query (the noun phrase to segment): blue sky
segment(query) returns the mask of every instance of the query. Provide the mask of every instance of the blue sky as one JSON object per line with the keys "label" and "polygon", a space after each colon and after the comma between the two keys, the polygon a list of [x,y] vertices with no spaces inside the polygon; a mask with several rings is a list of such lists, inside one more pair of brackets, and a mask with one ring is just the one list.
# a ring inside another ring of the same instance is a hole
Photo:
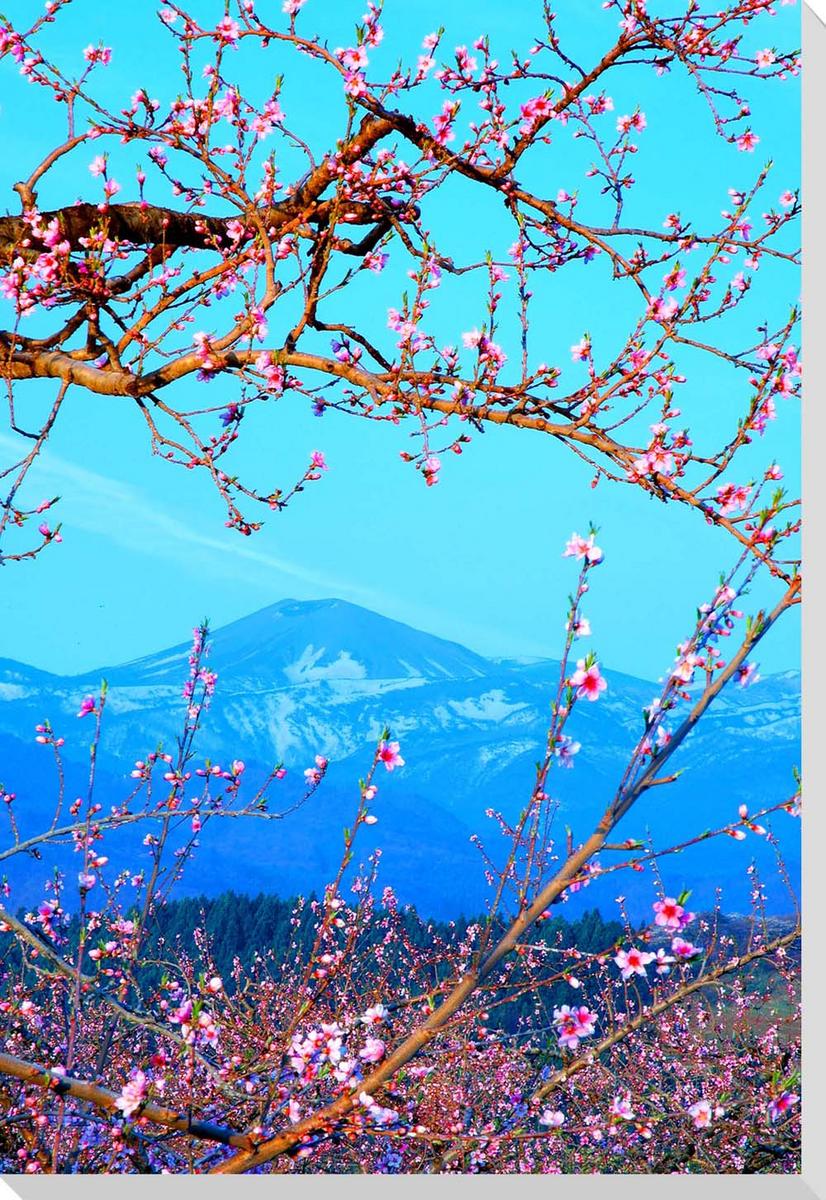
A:
{"label": "blue sky", "polygon": [[[224,509],[207,481],[150,458],[142,420],[127,403],[75,392],[31,481],[31,498],[60,492],[64,542],[31,564],[9,566],[2,577],[0,654],[64,673],[119,661],[181,641],[205,614],[218,626],[284,597],[340,596],[489,654],[556,654],[561,643],[563,607],[574,569],[560,555],[567,536],[596,520],[606,557],[587,605],[596,647],[607,666],[650,678],[659,677],[730,557],[728,538],[686,510],[654,501],[630,487],[589,487],[592,471],[553,440],[505,429],[475,437],[463,456],[446,463],[438,486],[430,489],[398,456],[411,447],[404,430],[329,414],[317,420],[302,398],[245,418],[236,461],[241,474],[288,485],[315,448],[325,451],[331,471],[250,539],[224,529]],[[768,157],[775,161],[768,199],[799,183],[798,90],[795,81],[748,89],[761,146],[745,155],[714,137],[709,117],[683,79],[630,71],[609,81],[617,112],[631,111],[638,99],[649,120],[634,167],[638,181],[626,214],[631,222],[676,210],[711,225],[728,202],[727,187],[746,188]],[[101,92],[120,107],[139,85],[166,101],[178,90],[175,57],[148,4],[135,11],[76,0],[49,36],[64,59],[99,38],[114,48],[113,64],[101,78]],[[382,64],[418,54],[423,35],[447,23],[444,47],[470,43],[485,31],[503,62],[511,46],[528,47],[541,5],[455,2],[405,4],[388,0]],[[536,356],[563,366],[567,383],[578,381],[568,348],[588,328],[601,355],[623,340],[622,299],[597,264],[571,272],[539,299],[532,329]],[[56,109],[16,76],[12,63],[0,63],[0,185],[13,211],[11,187],[55,141]],[[263,89],[276,73],[285,72],[284,109],[317,148],[326,148],[341,129],[338,91],[296,55],[273,48],[243,66],[245,86]],[[431,221],[456,261],[477,257],[489,242],[500,257],[514,237],[499,211],[447,189]],[[729,375],[685,360],[691,369],[684,407],[697,443],[734,427],[743,391],[728,391]],[[794,269],[775,273],[767,264],[756,277],[751,306],[730,325],[732,340],[746,342],[761,317],[782,318],[799,291]],[[449,280],[434,300],[431,319],[441,341],[454,341],[482,320],[479,282]],[[796,400],[779,404],[779,419],[749,452],[756,470],[776,456],[792,490],[799,484],[799,415]],[[576,53],[593,60],[615,32],[615,19],[589,0],[560,0],[556,7]],[[561,137],[525,178],[545,194],[586,185],[579,149]],[[398,303],[407,264],[398,255],[383,276],[362,279],[354,293],[370,329],[384,330],[387,305]],[[309,0],[302,18],[307,29],[329,28],[331,45],[349,44],[362,0]],[[94,196],[87,147],[70,159],[40,196],[44,206]],[[799,650],[794,616],[760,649],[763,672],[797,665]],[[799,9],[783,7],[764,27],[763,45],[798,45]],[[53,384],[39,383],[18,391],[18,407],[35,417],[53,394]],[[191,8],[205,23],[220,16],[222,5],[200,0]],[[20,442],[7,432],[0,434],[0,457],[8,462]],[[777,589],[757,587],[751,607],[770,601]],[[198,383],[185,383],[177,398],[196,402]],[[515,358],[518,346],[506,323],[501,341]],[[6,7],[12,19],[31,8],[21,0]],[[209,384],[232,400],[232,383]],[[600,210],[585,202],[581,211],[595,219]]]}

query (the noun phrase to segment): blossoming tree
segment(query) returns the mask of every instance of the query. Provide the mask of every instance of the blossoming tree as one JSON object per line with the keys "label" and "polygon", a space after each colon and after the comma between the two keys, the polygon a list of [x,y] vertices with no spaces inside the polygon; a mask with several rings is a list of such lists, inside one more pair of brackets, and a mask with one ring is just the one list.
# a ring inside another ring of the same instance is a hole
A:
{"label": "blossoming tree", "polygon": [[[301,0],[287,0],[279,19],[253,0],[160,9],[162,31],[179,49],[184,89],[170,105],[140,86],[124,109],[103,103],[97,83],[118,47],[89,46],[77,65],[46,49],[69,0],[51,0],[33,23],[0,23],[0,55],[55,101],[54,145],[16,186],[18,210],[0,218],[0,262],[7,317],[0,353],[11,427],[24,449],[2,472],[0,551],[6,564],[53,552],[62,535],[58,500],[28,501],[42,448],[76,396],[94,392],[139,411],[152,452],[212,480],[232,529],[253,536],[327,470],[319,449],[295,479],[249,479],[237,467],[248,412],[280,405],[308,405],[308,420],[358,417],[413,436],[402,456],[430,488],[480,432],[505,426],[554,441],[586,463],[593,484],[636,488],[724,531],[732,561],[688,628],[595,828],[557,834],[550,799],[553,771],[574,765],[579,705],[599,703],[607,685],[596,654],[577,650],[591,630],[583,605],[603,558],[595,529],[571,535],[563,554],[577,566],[545,747],[516,820],[499,817],[507,852],[489,859],[492,893],[487,915],[450,941],[412,938],[390,890],[376,898],[377,862],[355,871],[358,837],[404,750],[386,729],[359,784],[339,873],[310,910],[311,942],[222,978],[203,934],[196,957],[151,943],[152,921],[184,871],[193,839],[227,819],[276,820],[283,764],[248,798],[240,758],[225,768],[200,757],[200,723],[215,686],[204,627],[196,631],[177,753],[138,759],[131,791],[105,814],[94,779],[107,693],[79,698],[78,718],[95,721],[88,791],[42,831],[22,830],[8,789],[9,858],[73,841],[80,861],[76,888],[56,875],[36,913],[16,913],[13,894],[0,910],[6,949],[0,1088],[2,1161],[24,1171],[245,1170],[791,1171],[797,1150],[796,926],[772,935],[754,882],[755,922],[741,945],[664,888],[656,864],[676,849],[611,838],[621,819],[675,779],[668,763],[725,687],[754,681],[756,646],[799,601],[798,508],[770,448],[773,419],[800,387],[795,308],[768,322],[762,277],[796,286],[798,192],[758,167],[711,226],[675,211],[641,226],[628,217],[648,122],[640,106],[616,114],[610,90],[619,71],[686,77],[706,106],[711,131],[751,162],[761,134],[749,123],[751,89],[782,86],[799,71],[798,51],[770,48],[770,0],[734,0],[714,13],[689,2],[676,16],[656,16],[642,0],[607,0],[608,49],[587,62],[566,48],[547,5],[531,42],[500,63],[487,37],[451,50],[438,31],[384,69],[382,7],[370,3],[350,45],[332,48]],[[541,933],[556,904],[596,876],[648,869],[656,883],[649,924],[592,953]],[[285,73],[298,55],[340,90],[341,119],[316,146],[282,103],[282,76],[264,96],[243,84],[248,56],[263,51]],[[545,308],[558,289],[585,287],[586,265],[606,291],[617,328],[610,339],[566,330],[565,364],[548,361]],[[491,246],[480,220],[473,256],[439,225],[445,202],[492,207],[508,244]],[[729,813],[693,839],[771,837],[770,817],[800,811],[793,788],[760,811]],[[108,839],[129,825],[144,825],[148,868],[109,862]],[[581,190],[548,185],[565,138],[590,155]],[[455,287],[463,320],[444,346],[430,317],[435,294]],[[85,198],[42,206],[67,162],[84,167]],[[366,302],[364,286],[400,266],[406,282],[390,310]],[[699,379],[720,372],[729,405],[710,419]],[[739,606],[758,577],[775,587],[774,603],[747,617]],[[534,1009],[509,1030],[491,1017],[528,996]],[[36,737],[60,768],[63,733],[44,723]],[[54,382],[41,420],[27,390],[37,380]],[[323,757],[305,769],[308,804],[328,769]],[[681,406],[687,403],[704,432],[696,445]],[[731,329],[751,329],[744,344],[731,344]]]}

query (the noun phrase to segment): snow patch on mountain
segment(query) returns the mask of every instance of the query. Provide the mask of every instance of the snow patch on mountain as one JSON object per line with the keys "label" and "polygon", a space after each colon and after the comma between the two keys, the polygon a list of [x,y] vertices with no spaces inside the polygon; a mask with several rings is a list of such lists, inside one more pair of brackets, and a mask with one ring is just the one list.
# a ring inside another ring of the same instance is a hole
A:
{"label": "snow patch on mountain", "polygon": [[224,706],[224,717],[233,734],[238,736],[238,745],[243,745],[245,741],[264,744],[280,759],[288,758],[291,752],[299,753],[306,738],[301,722],[292,723],[290,719],[299,707],[295,699],[286,692],[280,692],[261,698],[257,704],[251,705],[243,698],[238,697]]}
{"label": "snow patch on mountain", "polygon": [[483,769],[493,766],[501,770],[518,758],[527,753],[536,752],[536,742],[531,740],[518,740],[512,742],[500,743],[492,747],[482,746],[477,753],[477,760],[479,767]]}
{"label": "snow patch on mountain", "polygon": [[420,679],[424,680],[424,675],[415,667],[400,657],[398,660],[399,665],[405,670],[411,679]]}
{"label": "snow patch on mountain", "polygon": [[463,701],[449,701],[449,706],[456,714],[469,720],[492,721],[503,721],[515,713],[527,709],[528,705],[523,702],[514,703],[507,703],[503,689],[493,689],[484,693],[476,699],[467,699]]}
{"label": "snow patch on mountain", "polygon": [[311,643],[304,650],[299,659],[283,668],[283,673],[291,683],[298,684],[323,680],[345,679],[349,680],[366,678],[367,673],[365,666],[353,658],[348,650],[341,650],[335,660],[327,664],[317,665],[326,653],[325,646],[317,650]]}

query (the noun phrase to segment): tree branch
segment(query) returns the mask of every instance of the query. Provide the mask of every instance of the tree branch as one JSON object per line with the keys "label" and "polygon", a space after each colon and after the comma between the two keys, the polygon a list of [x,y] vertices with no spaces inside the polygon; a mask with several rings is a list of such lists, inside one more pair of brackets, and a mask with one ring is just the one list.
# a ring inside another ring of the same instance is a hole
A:
{"label": "tree branch", "polygon": [[[119,1113],[117,1094],[103,1087],[56,1071],[8,1054],[0,1052],[0,1074],[20,1079],[25,1083],[51,1091],[60,1096],[68,1095],[91,1103],[105,1111]],[[252,1138],[211,1122],[193,1119],[174,1110],[149,1101],[141,1106],[132,1119],[148,1121],[196,1138],[214,1141],[225,1145],[249,1150],[255,1145]]]}

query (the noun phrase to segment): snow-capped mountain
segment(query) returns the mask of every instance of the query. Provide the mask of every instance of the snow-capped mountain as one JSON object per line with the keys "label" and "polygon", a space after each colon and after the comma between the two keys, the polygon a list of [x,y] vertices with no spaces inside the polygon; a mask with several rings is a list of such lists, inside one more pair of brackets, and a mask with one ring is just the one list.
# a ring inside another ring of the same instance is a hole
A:
{"label": "snow-capped mountain", "polygon": [[[286,807],[303,792],[303,771],[319,753],[332,763],[325,784],[305,807],[284,822],[222,821],[208,829],[186,879],[190,891],[292,892],[322,887],[341,857],[341,829],[349,823],[376,739],[386,725],[401,743],[406,765],[391,776],[379,768],[378,824],[364,831],[361,854],[382,847],[381,880],[425,911],[451,915],[480,909],[487,896],[482,857],[469,838],[477,833],[495,858],[504,844],[488,810],[514,817],[530,794],[560,667],[552,661],[489,660],[460,646],[339,600],[283,601],[216,631],[208,661],[219,682],[199,743],[200,757],[223,763],[238,757],[247,762],[246,787],[278,761],[289,771],[272,804]],[[0,780],[18,795],[16,810],[31,831],[50,813],[56,785],[42,748],[33,744],[34,726],[47,717],[64,737],[70,784],[80,792],[88,763],[88,723],[76,720],[80,698],[109,682],[104,738],[99,761],[100,795],[110,802],[123,795],[133,763],[162,742],[172,748],[183,714],[182,685],[187,676],[189,643],[131,662],[73,677],[56,676],[0,659]],[[739,803],[753,810],[789,797],[799,756],[799,675],[791,671],[723,694],[675,758],[673,766],[685,769],[678,782],[651,790],[625,820],[617,836],[653,837],[658,845],[672,844],[736,819]],[[552,772],[550,793],[559,804],[554,826],[561,844],[568,826],[582,838],[613,795],[642,726],[641,710],[654,696],[657,685],[608,671],[608,690],[597,704],[581,703],[568,730],[583,745],[572,769]],[[763,839],[751,834],[744,843],[723,837],[662,861],[663,876],[672,890],[693,887],[695,904],[713,904],[715,887],[725,882],[724,907],[743,909],[751,882],[745,871],[754,856],[767,873],[772,906],[787,912],[790,898],[775,883],[774,854]],[[610,910],[619,890],[628,895],[633,910],[650,902],[651,877],[626,873],[586,889],[570,902]],[[799,823],[782,813],[772,823],[794,877],[799,867]]]}

